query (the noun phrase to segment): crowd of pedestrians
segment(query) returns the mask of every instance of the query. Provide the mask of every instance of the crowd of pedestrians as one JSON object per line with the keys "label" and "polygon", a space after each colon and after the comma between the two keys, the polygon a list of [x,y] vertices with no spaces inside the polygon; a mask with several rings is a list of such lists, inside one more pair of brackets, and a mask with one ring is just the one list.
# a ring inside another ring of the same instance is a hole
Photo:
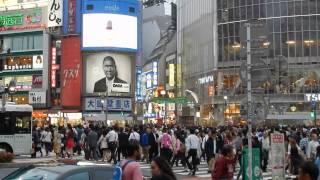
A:
{"label": "crowd of pedestrians", "polygon": [[[69,125],[66,127],[56,127],[34,128],[33,137],[34,152],[32,156],[35,158],[38,152],[43,156],[42,148],[44,150],[46,157],[51,150],[55,153],[57,158],[72,158],[74,155],[83,153],[86,160],[101,161],[116,164],[120,161],[120,166],[125,166],[123,179],[132,179],[132,177],[126,177],[125,173],[132,174],[136,177],[142,176],[138,161],[143,161],[150,164],[153,177],[153,179],[176,179],[171,167],[176,166],[183,166],[186,172],[190,175],[195,175],[201,161],[206,161],[208,165],[208,171],[211,175],[213,180],[224,179],[233,179],[234,171],[238,164],[242,170],[241,163],[243,149],[248,146],[247,127],[218,127],[214,128],[204,127],[196,127],[188,128],[176,126],[158,126],[148,125],[119,127],[115,126],[109,127],[90,124],[84,127],[80,125],[75,127]],[[317,173],[320,168],[320,147],[318,135],[320,131],[316,128],[310,128],[302,127],[266,127],[254,129],[252,133],[252,146],[260,150],[260,163],[262,171],[266,172],[269,166],[271,147],[270,137],[271,133],[281,133],[285,135],[286,161],[286,172],[295,175],[304,172],[305,165],[311,166],[309,162],[316,167]]]}

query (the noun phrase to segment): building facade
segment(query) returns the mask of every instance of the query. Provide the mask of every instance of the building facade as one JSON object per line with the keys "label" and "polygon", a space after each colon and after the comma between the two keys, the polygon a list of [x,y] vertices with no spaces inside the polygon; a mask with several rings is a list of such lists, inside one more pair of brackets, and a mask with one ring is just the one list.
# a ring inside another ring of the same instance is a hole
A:
{"label": "building facade", "polygon": [[[195,16],[181,16],[181,25],[178,29],[178,34],[181,53],[181,62],[185,61],[184,66],[184,80],[190,79],[197,85],[194,90],[200,97],[200,104],[211,104],[212,121],[219,123],[236,123],[246,119],[246,79],[242,75],[245,71],[246,55],[242,52],[246,45],[242,42],[247,38],[243,32],[245,22],[259,19],[265,26],[266,38],[262,45],[267,52],[260,56],[253,56],[253,67],[263,67],[253,72],[254,111],[254,119],[271,122],[274,120],[288,123],[314,120],[310,113],[315,107],[305,97],[309,94],[316,94],[319,90],[319,59],[319,12],[320,2],[309,0],[304,2],[300,1],[265,1],[253,0],[247,1],[225,0],[218,0],[211,6],[203,6],[207,2],[196,3],[200,8],[191,5],[193,0],[178,2],[178,9],[181,13],[198,14],[203,17],[207,14],[214,14],[209,17],[217,17],[215,25],[215,20],[208,20],[213,23],[213,27],[199,26],[211,32],[215,27],[217,34],[207,42],[214,44],[213,55],[208,55],[204,52],[196,51],[192,54],[185,51],[188,46],[192,49],[200,48],[203,44],[197,44],[191,41],[190,46],[186,40],[192,36],[187,34],[189,28],[185,20],[197,24],[206,19],[192,20]],[[187,64],[192,60],[203,63],[206,67],[194,67],[194,73],[189,69],[197,63],[191,65]],[[211,97],[206,94],[212,95],[209,102],[201,101],[202,97]],[[184,83],[184,89],[192,88],[192,84]],[[195,29],[192,33],[200,33]],[[209,74],[202,73],[196,74],[202,71]],[[207,109],[203,107],[200,111]]]}

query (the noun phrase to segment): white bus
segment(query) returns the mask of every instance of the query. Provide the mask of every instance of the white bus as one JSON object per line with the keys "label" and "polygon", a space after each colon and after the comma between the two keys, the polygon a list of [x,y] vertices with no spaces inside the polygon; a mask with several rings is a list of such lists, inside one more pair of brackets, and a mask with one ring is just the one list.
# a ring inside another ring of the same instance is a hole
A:
{"label": "white bus", "polygon": [[0,149],[5,151],[14,153],[16,155],[22,155],[31,154],[32,146],[32,114],[33,108],[29,105],[17,105],[14,103],[7,102],[5,106],[5,111],[3,112],[2,108],[2,104],[0,100]]}

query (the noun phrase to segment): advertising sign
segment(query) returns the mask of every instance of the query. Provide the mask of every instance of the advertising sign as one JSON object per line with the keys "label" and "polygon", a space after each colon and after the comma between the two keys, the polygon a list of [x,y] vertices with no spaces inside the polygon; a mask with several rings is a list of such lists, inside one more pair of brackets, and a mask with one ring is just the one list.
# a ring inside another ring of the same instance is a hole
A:
{"label": "advertising sign", "polygon": [[32,88],[42,88],[43,79],[42,75],[33,75],[32,78]]}
{"label": "advertising sign", "polygon": [[113,82],[111,91],[113,92],[128,93],[130,92],[130,86],[129,84],[121,83],[114,83]]}
{"label": "advertising sign", "polygon": [[[257,148],[252,148],[252,180],[259,180],[263,178],[261,178],[260,161],[260,150]],[[243,151],[242,155],[243,167],[245,167],[244,176],[243,180],[247,180],[249,179],[249,175],[248,160],[249,160],[248,153],[249,153],[248,148],[245,148]]]}
{"label": "advertising sign", "polygon": [[175,64],[169,64],[169,86],[174,87],[175,85]]}
{"label": "advertising sign", "polygon": [[32,29],[44,27],[42,23],[42,10],[38,8],[36,9],[31,9],[15,11],[1,12],[0,19],[0,31],[19,30]]}
{"label": "advertising sign", "polygon": [[37,55],[33,56],[33,69],[42,69],[43,67],[43,55]]}
{"label": "advertising sign", "polygon": [[80,37],[66,37],[62,39],[62,51],[61,49],[62,54],[61,59],[62,57],[61,66],[61,105],[65,107],[81,107],[81,88],[82,74],[82,70],[80,42]]}
{"label": "advertising sign", "polygon": [[149,73],[148,71],[145,75],[146,81],[146,89],[152,89],[153,87],[152,81],[153,79],[153,73],[151,70]]}
{"label": "advertising sign", "polygon": [[113,83],[120,84],[126,84],[130,87],[132,75],[132,58],[128,55],[116,53],[107,53],[103,52],[101,53],[89,53],[84,55],[84,59],[86,62],[86,93],[99,93],[108,91],[109,95],[117,95],[112,91]]}
{"label": "advertising sign", "polygon": [[46,102],[46,92],[44,91],[45,92],[41,91],[40,92],[34,91],[29,91],[29,104],[45,104]]}
{"label": "advertising sign", "polygon": [[272,179],[285,179],[285,154],[284,135],[282,134],[271,134],[271,159],[272,175]]}
{"label": "advertising sign", "polygon": [[115,14],[92,13],[88,14],[83,14],[83,24],[82,22],[83,33],[82,42],[83,48],[120,48],[131,49],[136,50],[138,42],[137,39],[137,17],[125,15]]}
{"label": "advertising sign", "polygon": [[51,87],[54,88],[56,87],[56,72],[57,68],[56,61],[56,47],[52,47],[51,52]]}
{"label": "advertising sign", "polygon": [[158,62],[156,61],[154,62],[153,63],[153,87],[157,87],[158,85]]}
{"label": "advertising sign", "polygon": [[320,102],[320,94],[305,94],[304,97],[305,102]]}
{"label": "advertising sign", "polygon": [[62,26],[63,22],[63,0],[49,0],[48,9],[48,27],[53,27]]}
{"label": "advertising sign", "polygon": [[101,101],[105,99],[99,98],[85,98],[85,110],[88,111],[101,111],[106,109],[106,105],[108,110],[109,111],[132,111],[132,102],[131,98],[118,98],[108,97],[107,102],[105,101]]}

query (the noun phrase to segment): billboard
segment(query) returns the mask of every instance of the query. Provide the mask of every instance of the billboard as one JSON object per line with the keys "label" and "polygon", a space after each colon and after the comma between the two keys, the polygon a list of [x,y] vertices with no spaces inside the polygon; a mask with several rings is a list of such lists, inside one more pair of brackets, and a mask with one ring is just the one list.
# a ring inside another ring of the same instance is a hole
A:
{"label": "billboard", "polygon": [[[115,95],[123,92],[119,92],[119,86],[122,85],[122,89],[130,87],[131,82],[132,78],[132,62],[134,57],[124,54],[116,53],[103,52],[99,53],[88,53],[84,55],[84,59],[86,64],[86,93],[99,93],[108,91],[109,95]],[[113,89],[113,86],[117,87]]]}
{"label": "billboard", "polygon": [[125,15],[116,14],[98,13],[92,13],[88,14],[83,14],[83,21],[82,25],[83,31],[82,36],[82,45],[84,49],[89,48],[120,48],[127,49],[136,50],[138,46],[137,29],[137,17]]}
{"label": "billboard", "polygon": [[66,37],[62,39],[62,48],[61,53],[62,51],[61,72],[61,105],[65,107],[81,107],[81,91],[82,69],[81,57],[80,44],[80,37]]}
{"label": "billboard", "polygon": [[[120,98],[108,97],[107,101],[102,101],[102,99],[100,98],[85,98],[85,105],[84,109],[87,111],[99,111],[108,109],[108,111],[132,111],[132,99],[130,98]],[[107,109],[106,107],[107,105]]]}
{"label": "billboard", "polygon": [[45,104],[46,102],[46,92],[44,91],[39,91],[41,92],[35,91],[29,91],[29,104]]}

